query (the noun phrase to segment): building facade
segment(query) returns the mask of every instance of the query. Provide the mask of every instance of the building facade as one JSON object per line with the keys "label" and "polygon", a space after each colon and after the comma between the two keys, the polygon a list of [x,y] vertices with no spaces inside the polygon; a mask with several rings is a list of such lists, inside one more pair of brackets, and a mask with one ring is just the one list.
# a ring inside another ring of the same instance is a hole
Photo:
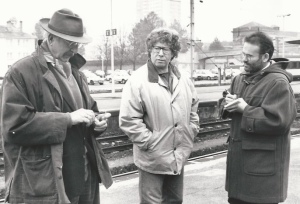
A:
{"label": "building facade", "polygon": [[137,18],[138,22],[141,19],[145,18],[149,13],[153,11],[154,12],[161,18],[165,21],[167,25],[171,25],[176,19],[179,22],[181,22],[181,0],[138,0],[137,3]]}
{"label": "building facade", "polygon": [[300,33],[296,32],[288,31],[283,31],[277,26],[273,26],[269,27],[255,22],[251,22],[233,29],[232,31],[233,39],[233,43],[234,49],[238,49],[242,47],[243,45],[243,39],[248,35],[255,32],[260,31],[265,33],[269,35],[273,40],[274,46],[275,46],[275,50],[274,57],[282,57],[284,52],[284,57],[292,57],[298,55],[300,50],[298,45],[292,45],[284,42],[291,40],[300,38]]}
{"label": "building facade", "polygon": [[20,21],[19,26],[15,26],[18,24],[15,21],[9,20],[6,26],[1,26],[0,24],[0,48],[1,46],[0,53],[0,77],[3,77],[12,64],[18,60],[24,57],[29,55],[35,50],[36,38],[35,36],[25,33],[22,30],[22,21]]}

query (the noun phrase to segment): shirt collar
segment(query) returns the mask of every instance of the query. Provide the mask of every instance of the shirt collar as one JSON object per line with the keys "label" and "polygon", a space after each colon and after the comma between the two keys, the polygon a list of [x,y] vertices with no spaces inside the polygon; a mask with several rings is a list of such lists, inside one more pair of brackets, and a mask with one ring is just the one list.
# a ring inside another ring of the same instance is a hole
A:
{"label": "shirt collar", "polygon": [[[165,71],[161,73],[158,73],[158,71],[153,64],[150,59],[147,61],[148,73],[148,78],[149,82],[156,83],[158,83],[158,75],[160,74],[167,73],[169,72],[165,72]],[[181,76],[181,75],[177,67],[173,65],[170,62],[168,66],[168,70],[171,74],[172,72],[179,80]]]}
{"label": "shirt collar", "polygon": [[271,65],[271,61],[269,62],[268,62],[266,66],[261,70],[263,70],[267,68]]}

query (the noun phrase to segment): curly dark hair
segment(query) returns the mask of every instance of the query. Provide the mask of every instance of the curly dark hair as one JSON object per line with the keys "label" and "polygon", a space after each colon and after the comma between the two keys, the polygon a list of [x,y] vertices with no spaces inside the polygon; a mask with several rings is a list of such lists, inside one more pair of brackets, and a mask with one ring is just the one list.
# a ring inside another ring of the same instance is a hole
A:
{"label": "curly dark hair", "polygon": [[260,47],[260,54],[263,54],[268,53],[269,55],[269,61],[272,57],[274,52],[274,47],[272,39],[266,34],[262,32],[255,32],[245,37],[244,42],[247,42],[251,44],[256,45]]}
{"label": "curly dark hair", "polygon": [[179,36],[178,32],[172,29],[168,28],[156,28],[147,36],[146,43],[148,54],[149,58],[151,56],[151,52],[154,45],[159,42],[161,43],[165,43],[169,46],[171,50],[173,55],[172,59],[175,57],[177,57],[181,47],[179,40]]}

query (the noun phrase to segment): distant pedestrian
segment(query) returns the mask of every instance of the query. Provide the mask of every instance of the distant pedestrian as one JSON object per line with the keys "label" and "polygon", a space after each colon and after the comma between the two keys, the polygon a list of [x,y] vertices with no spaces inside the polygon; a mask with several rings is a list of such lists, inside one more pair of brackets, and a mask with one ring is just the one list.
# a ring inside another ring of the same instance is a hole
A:
{"label": "distant pedestrian", "polygon": [[133,143],[134,162],[139,170],[139,191],[141,204],[176,203],[182,203],[183,199],[183,188],[184,166],[192,150],[194,138],[199,129],[199,118],[197,114],[198,99],[196,91],[193,84],[187,74],[181,73],[176,66],[171,63],[172,59],[177,56],[180,50],[180,44],[178,34],[176,31],[164,28],[160,28],[152,31],[147,37],[146,42],[149,59],[146,64],[133,73],[129,80],[125,85],[123,89],[119,120],[121,129],[129,136]]}
{"label": "distant pedestrian", "polygon": [[37,48],[36,52],[29,56],[18,61],[10,68],[3,81],[1,101],[1,133],[3,145],[5,168],[5,201],[11,203],[42,204],[60,204],[64,203],[81,204],[100,204],[99,193],[99,183],[101,182],[108,188],[112,183],[110,171],[103,153],[95,138],[105,131],[107,126],[106,120],[109,115],[100,114],[96,115],[99,111],[96,103],[90,95],[86,78],[79,70],[87,62],[77,52],[81,43],[90,43],[91,38],[84,34],[82,19],[69,9],[62,9],[55,12],[51,19],[41,19],[40,24],[47,32],[47,36]]}
{"label": "distant pedestrian", "polygon": [[296,116],[296,104],[293,92],[290,83],[292,80],[292,75],[285,71],[286,65],[286,61],[278,62],[271,60],[274,50],[273,42],[267,35],[262,32],[256,32],[246,37],[242,52],[245,72],[235,77],[225,98],[226,103],[223,115],[232,118],[227,159],[226,188],[229,197],[228,202],[232,204],[241,204],[276,203],[283,202],[287,197],[288,177],[290,153],[290,128]]}

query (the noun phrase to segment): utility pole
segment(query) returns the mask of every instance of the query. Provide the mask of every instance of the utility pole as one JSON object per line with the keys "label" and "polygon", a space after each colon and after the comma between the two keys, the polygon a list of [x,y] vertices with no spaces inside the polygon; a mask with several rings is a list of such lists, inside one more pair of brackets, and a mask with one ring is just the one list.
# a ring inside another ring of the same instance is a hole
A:
{"label": "utility pole", "polygon": [[190,21],[190,44],[191,60],[191,79],[194,83],[193,77],[194,65],[193,60],[194,44],[194,0],[190,0],[190,16],[191,14]]}
{"label": "utility pole", "polygon": [[[113,39],[113,35],[111,35],[111,62],[112,78],[112,93],[114,96],[115,92],[115,88],[114,73],[114,50],[113,43],[114,45]],[[112,0],[111,1],[111,32],[113,29],[113,22],[112,7]]]}
{"label": "utility pole", "polygon": [[[195,43],[194,36],[194,0],[190,0],[190,44],[191,60],[191,70],[190,68],[191,74],[191,78],[192,82],[194,82],[193,77],[194,65],[193,61],[194,63],[194,57],[193,59],[194,51],[194,47]],[[200,3],[203,3],[203,0],[199,0]]]}

